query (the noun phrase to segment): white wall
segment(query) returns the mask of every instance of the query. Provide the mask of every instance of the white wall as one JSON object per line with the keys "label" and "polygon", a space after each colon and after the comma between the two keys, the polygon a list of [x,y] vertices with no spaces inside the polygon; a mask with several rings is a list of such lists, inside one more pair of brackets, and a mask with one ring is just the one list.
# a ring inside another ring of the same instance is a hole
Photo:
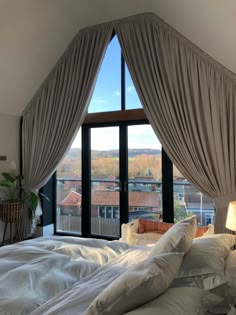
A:
{"label": "white wall", "polygon": [[16,116],[0,115],[0,156],[7,156],[7,160],[5,161],[0,161],[0,173],[4,171],[9,171],[10,169],[10,165],[11,161],[15,161],[17,166],[17,170],[19,171],[19,167],[20,139],[20,117]]}
{"label": "white wall", "polygon": [[[4,171],[8,172],[10,169],[10,165],[11,161],[15,161],[17,166],[17,171],[19,171],[19,164],[20,142],[20,117],[16,116],[0,115],[0,156],[7,156],[7,161],[0,161],[0,173],[4,172]],[[0,244],[1,244],[3,232],[4,225],[0,220]],[[9,230],[7,234],[9,236]]]}

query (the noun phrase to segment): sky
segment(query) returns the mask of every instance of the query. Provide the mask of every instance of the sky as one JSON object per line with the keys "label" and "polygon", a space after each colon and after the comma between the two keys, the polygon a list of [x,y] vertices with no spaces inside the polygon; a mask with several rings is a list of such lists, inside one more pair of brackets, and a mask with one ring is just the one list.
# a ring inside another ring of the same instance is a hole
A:
{"label": "sky", "polygon": [[[114,37],[108,47],[100,70],[94,91],[88,110],[89,113],[94,112],[101,112],[121,109],[121,84],[120,80],[121,74],[121,50],[118,41],[117,37]],[[142,107],[126,65],[126,90],[125,88],[126,96],[126,109],[137,108],[142,108]]]}
{"label": "sky", "polygon": [[[161,145],[153,131],[150,125],[138,125],[134,126],[128,126],[128,148],[133,149],[161,149]],[[110,150],[119,149],[118,145],[119,141],[119,134],[118,127],[108,127],[104,128],[92,128],[91,133],[91,146],[92,150]],[[72,148],[81,148],[81,132],[79,131],[72,145]]]}
{"label": "sky", "polygon": [[[121,84],[120,80],[121,74],[121,50],[116,36],[111,42],[108,47],[99,73],[94,91],[88,110],[89,113],[96,112],[102,112],[116,110],[121,110]],[[137,126],[132,126],[128,127],[128,144],[129,148],[148,148],[161,149],[161,145],[154,133],[150,125],[141,125]],[[118,127],[110,127],[108,128],[96,128],[96,130],[92,130],[92,134],[91,145],[93,150],[118,149],[119,138],[118,137]],[[142,108],[141,104],[131,78],[127,67],[126,65],[125,74],[125,85],[126,109],[133,109]],[[79,132],[72,145],[73,148],[81,148],[81,134]]]}

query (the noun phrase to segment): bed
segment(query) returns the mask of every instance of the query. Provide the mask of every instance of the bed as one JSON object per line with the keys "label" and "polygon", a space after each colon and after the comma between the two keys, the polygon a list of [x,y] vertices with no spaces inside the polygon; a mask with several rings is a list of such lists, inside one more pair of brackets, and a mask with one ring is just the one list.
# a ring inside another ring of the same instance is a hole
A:
{"label": "bed", "polygon": [[196,218],[193,216],[174,225],[155,244],[137,245],[131,245],[126,242],[58,236],[36,238],[0,248],[0,315],[22,315],[26,314],[35,315],[57,314],[70,315],[78,314],[89,315],[123,314],[130,315],[165,315],[214,314],[221,309],[227,314],[235,314],[235,308],[228,305],[236,303],[236,251],[231,250],[236,241],[236,236],[229,234],[219,234],[195,238],[196,224]]}

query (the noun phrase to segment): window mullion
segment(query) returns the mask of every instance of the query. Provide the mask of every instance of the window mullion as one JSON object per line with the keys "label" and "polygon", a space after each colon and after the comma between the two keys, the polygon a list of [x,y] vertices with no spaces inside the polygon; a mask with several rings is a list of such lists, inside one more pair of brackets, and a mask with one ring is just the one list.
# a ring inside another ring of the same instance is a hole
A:
{"label": "window mullion", "polygon": [[90,186],[91,178],[91,167],[90,138],[90,130],[91,129],[84,125],[82,127],[82,204],[81,221],[82,235],[83,237],[87,237],[91,235],[91,184]]}
{"label": "window mullion", "polygon": [[173,223],[174,221],[174,212],[173,191],[173,164],[166,153],[162,147],[162,192],[163,212],[163,221]]}
{"label": "window mullion", "polygon": [[128,221],[128,158],[127,137],[127,127],[126,125],[122,125],[121,127],[120,125],[120,225],[123,223],[127,223]]}

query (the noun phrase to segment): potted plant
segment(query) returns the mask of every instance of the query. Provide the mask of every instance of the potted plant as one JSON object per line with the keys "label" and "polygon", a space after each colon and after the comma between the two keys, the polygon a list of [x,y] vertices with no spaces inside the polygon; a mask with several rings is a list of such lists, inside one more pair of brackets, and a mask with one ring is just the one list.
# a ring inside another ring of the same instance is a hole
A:
{"label": "potted plant", "polygon": [[27,205],[29,212],[29,218],[31,219],[34,215],[38,202],[38,196],[33,192],[27,192],[21,184],[24,176],[16,175],[13,173],[9,173],[5,172],[1,174],[3,178],[0,182],[0,186],[4,192],[5,198],[1,202],[1,219],[6,222],[6,221],[11,222],[19,221],[20,217],[20,214],[22,210],[24,205]]}

